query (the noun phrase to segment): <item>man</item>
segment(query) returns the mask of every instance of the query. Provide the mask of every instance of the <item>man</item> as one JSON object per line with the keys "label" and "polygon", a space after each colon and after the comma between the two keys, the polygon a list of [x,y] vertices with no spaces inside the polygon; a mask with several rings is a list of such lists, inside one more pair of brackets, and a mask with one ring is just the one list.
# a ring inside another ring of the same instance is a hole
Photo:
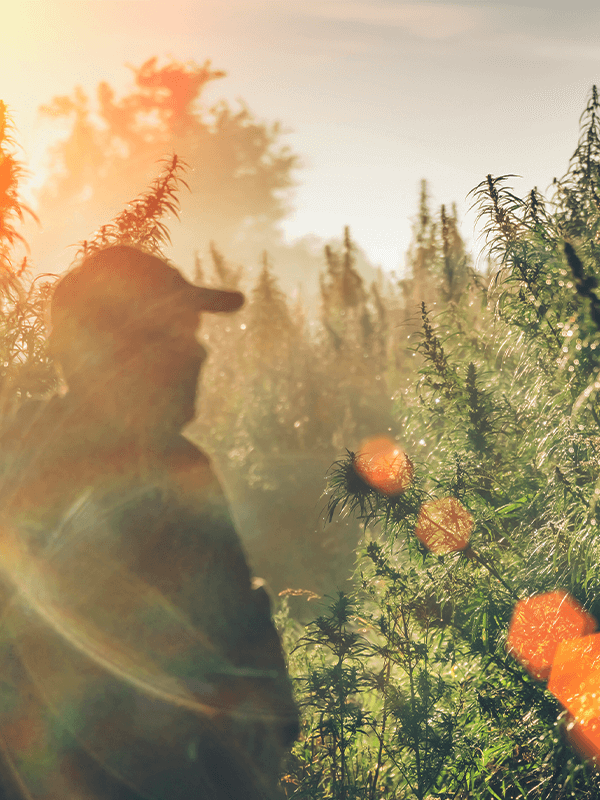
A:
{"label": "man", "polygon": [[181,428],[193,419],[198,375],[206,354],[196,338],[200,312],[233,312],[244,302],[240,293],[194,287],[161,259],[131,247],[115,246],[94,253],[56,284],[51,304],[51,348],[67,389],[47,402],[26,404],[2,438],[4,473],[0,496],[4,536],[0,541],[5,600],[0,639],[0,737],[5,794],[48,800],[135,800],[208,800],[276,798],[280,761],[298,733],[298,717],[265,589],[254,588],[225,498],[206,456],[181,435]]}

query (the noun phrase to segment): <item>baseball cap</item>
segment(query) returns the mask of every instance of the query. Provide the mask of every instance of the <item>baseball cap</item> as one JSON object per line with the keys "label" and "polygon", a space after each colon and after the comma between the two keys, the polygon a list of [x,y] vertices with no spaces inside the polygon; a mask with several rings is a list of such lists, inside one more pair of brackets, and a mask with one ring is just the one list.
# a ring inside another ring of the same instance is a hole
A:
{"label": "baseball cap", "polygon": [[179,305],[201,312],[233,312],[242,306],[244,299],[242,292],[198,287],[186,280],[179,271],[157,256],[128,245],[115,245],[100,250],[85,258],[81,264],[62,277],[55,286],[50,304],[50,318],[52,330],[77,322],[85,328],[116,333],[130,329],[159,324],[167,307],[171,310]]}

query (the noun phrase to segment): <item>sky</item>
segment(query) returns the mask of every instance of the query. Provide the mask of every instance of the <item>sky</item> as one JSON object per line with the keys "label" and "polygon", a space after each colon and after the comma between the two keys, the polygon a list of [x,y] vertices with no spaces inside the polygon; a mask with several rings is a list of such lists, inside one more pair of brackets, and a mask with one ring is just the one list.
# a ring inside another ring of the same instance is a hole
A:
{"label": "sky", "polygon": [[208,59],[228,76],[209,85],[205,99],[243,100],[260,121],[281,121],[287,131],[283,139],[302,158],[293,199],[294,211],[282,224],[288,240],[312,233],[327,239],[340,235],[345,224],[374,265],[402,272],[422,177],[428,180],[434,205],[457,203],[465,239],[476,243],[475,220],[467,194],[487,175],[517,174],[511,185],[522,196],[535,185],[544,193],[554,178],[564,174],[578,138],[578,122],[593,84],[600,82],[600,7],[594,2],[489,2],[482,0],[455,2],[400,2],[396,0],[14,0],[0,0],[0,96],[13,112],[22,159],[32,174],[24,192],[34,205],[34,188],[43,179],[46,148],[61,131],[37,114],[40,105],[80,84],[92,96],[99,81],[106,80],[122,94],[132,87],[132,74],[126,64],[138,66],[152,56],[202,63]]}

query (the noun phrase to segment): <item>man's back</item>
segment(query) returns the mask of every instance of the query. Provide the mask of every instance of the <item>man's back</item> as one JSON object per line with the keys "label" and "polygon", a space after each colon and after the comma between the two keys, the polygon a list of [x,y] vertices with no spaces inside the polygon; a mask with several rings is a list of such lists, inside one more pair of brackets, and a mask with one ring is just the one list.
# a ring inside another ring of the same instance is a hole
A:
{"label": "man's back", "polygon": [[6,529],[5,598],[0,671],[5,699],[0,710],[0,734],[4,743],[4,773],[22,794],[42,798],[194,798],[274,798],[279,761],[297,732],[297,715],[265,590],[252,588],[249,571],[222,491],[207,458],[185,438],[176,434],[158,450],[120,436],[113,439],[100,419],[90,419],[68,397],[26,407],[1,440],[4,474],[0,497]]}

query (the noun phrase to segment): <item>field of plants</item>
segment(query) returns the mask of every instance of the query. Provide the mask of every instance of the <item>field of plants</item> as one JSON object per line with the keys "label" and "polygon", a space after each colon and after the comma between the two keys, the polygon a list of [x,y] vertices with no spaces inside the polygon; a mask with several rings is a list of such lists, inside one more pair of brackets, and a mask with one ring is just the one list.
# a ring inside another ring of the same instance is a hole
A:
{"label": "field of plants", "polygon": [[[581,136],[565,173],[544,197],[536,188],[523,198],[512,193],[510,176],[487,176],[472,192],[488,254],[485,273],[476,270],[461,237],[455,209],[433,209],[423,181],[405,275],[366,280],[357,267],[357,245],[347,227],[339,245],[324,248],[318,308],[308,308],[283,293],[271,254],[264,252],[258,277],[250,286],[247,271],[213,243],[207,263],[196,259],[196,281],[245,290],[248,299],[244,309],[231,319],[204,319],[201,332],[211,356],[202,380],[200,414],[187,433],[212,455],[224,476],[253,569],[270,586],[302,717],[302,733],[286,765],[281,784],[287,798],[362,800],[414,798],[600,798],[600,782],[592,756],[600,751],[600,646],[593,632],[600,610],[600,103],[595,86],[581,118]],[[19,199],[20,169],[5,105],[0,106],[0,348],[0,415],[9,417],[24,399],[54,391],[57,382],[45,345],[44,306],[53,279],[32,277],[31,264],[17,259],[20,220],[28,213]],[[161,253],[170,239],[165,217],[177,212],[187,165],[173,155],[148,190],[80,246],[80,253],[113,242],[136,244]],[[515,606],[522,610],[520,634],[515,627]]]}

